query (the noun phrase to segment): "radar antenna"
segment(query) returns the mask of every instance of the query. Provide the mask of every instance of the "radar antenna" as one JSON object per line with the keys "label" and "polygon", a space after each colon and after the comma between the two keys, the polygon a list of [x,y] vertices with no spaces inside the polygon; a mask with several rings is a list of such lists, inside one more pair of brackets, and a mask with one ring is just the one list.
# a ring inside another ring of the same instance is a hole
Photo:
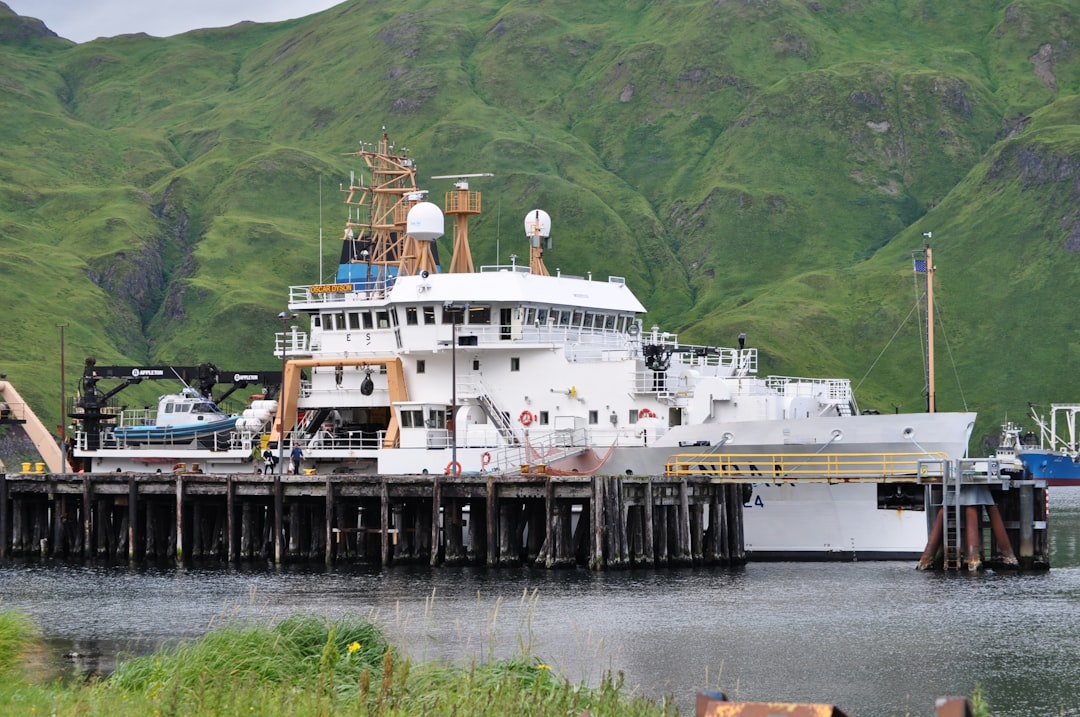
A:
{"label": "radar antenna", "polygon": [[454,216],[454,238],[452,258],[449,269],[449,273],[471,273],[475,272],[468,236],[468,215],[481,214],[481,193],[477,191],[470,191],[468,180],[472,178],[493,177],[494,173],[469,173],[465,174],[431,176],[431,180],[455,179],[455,189],[445,194],[445,213]]}

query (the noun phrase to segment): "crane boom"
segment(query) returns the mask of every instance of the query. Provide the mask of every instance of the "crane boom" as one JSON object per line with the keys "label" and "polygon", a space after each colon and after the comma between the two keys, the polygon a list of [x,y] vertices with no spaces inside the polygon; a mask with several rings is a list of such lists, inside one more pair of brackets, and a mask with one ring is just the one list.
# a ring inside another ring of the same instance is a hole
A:
{"label": "crane boom", "polygon": [[59,444],[53,435],[33,412],[9,381],[0,381],[0,400],[4,401],[0,409],[0,417],[6,422],[22,424],[25,432],[32,442],[51,473],[64,473],[63,456]]}

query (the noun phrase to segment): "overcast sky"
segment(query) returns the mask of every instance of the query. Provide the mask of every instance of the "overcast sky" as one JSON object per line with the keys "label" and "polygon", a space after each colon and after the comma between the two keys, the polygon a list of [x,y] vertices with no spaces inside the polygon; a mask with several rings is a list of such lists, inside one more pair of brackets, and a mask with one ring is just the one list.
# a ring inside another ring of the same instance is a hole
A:
{"label": "overcast sky", "polygon": [[38,18],[60,36],[80,43],[102,37],[141,32],[154,36],[165,37],[196,29],[228,26],[242,21],[269,22],[307,16],[338,4],[344,0],[3,0],[12,10],[20,15]]}

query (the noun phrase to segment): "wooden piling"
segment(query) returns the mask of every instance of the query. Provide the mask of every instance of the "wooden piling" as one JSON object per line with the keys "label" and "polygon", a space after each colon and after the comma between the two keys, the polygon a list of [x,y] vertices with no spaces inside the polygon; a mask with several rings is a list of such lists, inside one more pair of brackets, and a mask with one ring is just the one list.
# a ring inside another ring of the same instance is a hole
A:
{"label": "wooden piling", "polygon": [[137,562],[218,560],[228,564],[249,560],[318,561],[328,566],[343,560],[376,561],[384,565],[407,561],[457,564],[516,565],[526,560],[547,567],[587,566],[600,571],[642,565],[733,563],[725,539],[741,507],[728,505],[725,486],[702,480],[615,476],[431,476],[324,475],[307,478],[238,474],[225,476],[178,474],[17,475],[0,477],[0,555],[36,556],[46,549],[47,556]]}

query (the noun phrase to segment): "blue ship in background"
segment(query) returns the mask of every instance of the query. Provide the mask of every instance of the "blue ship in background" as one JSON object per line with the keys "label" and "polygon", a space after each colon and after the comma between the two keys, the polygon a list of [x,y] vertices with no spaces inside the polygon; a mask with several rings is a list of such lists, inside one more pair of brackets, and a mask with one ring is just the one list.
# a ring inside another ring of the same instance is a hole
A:
{"label": "blue ship in background", "polygon": [[1039,428],[1039,432],[1027,431],[1015,423],[1009,422],[1003,423],[996,457],[1002,460],[1013,460],[1028,478],[1046,481],[1047,486],[1080,486],[1080,452],[1077,447],[1076,418],[1080,410],[1080,404],[1052,404],[1049,423],[1031,407],[1031,416]]}

